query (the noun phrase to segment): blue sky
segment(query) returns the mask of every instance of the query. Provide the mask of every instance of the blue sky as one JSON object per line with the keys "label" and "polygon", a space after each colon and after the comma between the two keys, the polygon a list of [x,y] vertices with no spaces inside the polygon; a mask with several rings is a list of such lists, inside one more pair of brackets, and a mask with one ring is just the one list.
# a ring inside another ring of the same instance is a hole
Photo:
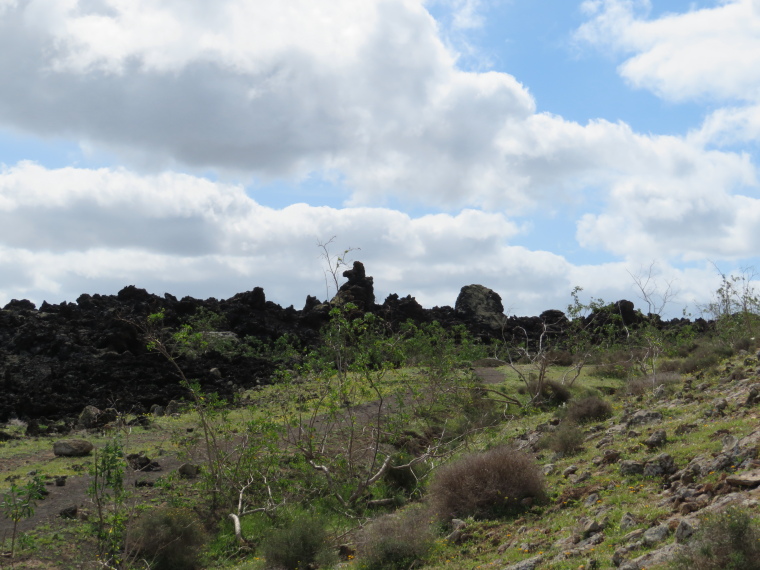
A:
{"label": "blue sky", "polygon": [[757,170],[760,153],[760,0],[353,0],[264,2],[257,0],[133,0],[0,0],[0,307],[14,297],[48,302],[73,301],[81,293],[112,293],[131,283],[158,294],[226,297],[262,285],[269,299],[300,308],[307,294],[329,297],[317,244],[331,239],[335,253],[352,246],[375,280],[378,303],[389,293],[412,294],[425,306],[453,304],[461,286],[478,282],[497,291],[513,313],[530,314],[566,306],[576,284],[589,296],[640,301],[632,275],[652,274],[650,295],[677,289],[665,313],[699,312],[719,283],[715,265],[728,274],[758,266],[760,211]]}

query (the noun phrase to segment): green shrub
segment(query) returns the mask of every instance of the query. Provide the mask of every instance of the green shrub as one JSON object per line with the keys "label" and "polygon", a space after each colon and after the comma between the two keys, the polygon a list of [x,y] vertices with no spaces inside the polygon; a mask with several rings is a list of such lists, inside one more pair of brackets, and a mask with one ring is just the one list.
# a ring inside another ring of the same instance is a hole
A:
{"label": "green shrub", "polygon": [[568,405],[565,418],[571,422],[578,423],[600,421],[608,418],[612,416],[612,405],[608,402],[597,396],[590,396],[572,401]]}
{"label": "green shrub", "polygon": [[681,366],[681,373],[690,374],[707,370],[716,366],[720,361],[733,355],[733,349],[729,346],[721,342],[715,341],[712,342],[699,344],[692,354],[684,360]]}
{"label": "green shrub", "polygon": [[710,515],[703,520],[702,526],[690,542],[685,552],[676,559],[671,566],[675,570],[760,570],[760,527],[749,511],[735,507],[730,507],[724,511]]}
{"label": "green shrub", "polygon": [[130,549],[149,562],[152,568],[158,570],[192,570],[199,567],[198,557],[199,551],[205,540],[205,533],[195,513],[187,509],[177,508],[162,508],[144,512],[136,521],[131,536]]}
{"label": "green shrub", "polygon": [[524,506],[523,499],[541,500],[545,494],[543,477],[533,458],[526,454],[506,446],[501,446],[485,452],[468,455],[440,469],[431,483],[429,490],[429,498],[432,509],[441,520],[447,520],[453,517],[463,518],[470,516],[483,518],[510,514],[521,510]]}
{"label": "green shrub", "polygon": [[654,375],[650,374],[629,379],[626,388],[626,392],[630,395],[638,396],[651,392],[660,385],[666,386],[670,392],[674,392],[681,383],[682,379],[681,374],[676,372],[666,372],[662,371]]}
{"label": "green shrub", "polygon": [[324,518],[309,514],[301,514],[296,516],[282,527],[274,530],[263,540],[262,551],[266,559],[267,568],[272,568],[288,570],[304,570],[315,566],[319,567],[328,566],[334,561],[335,555],[328,542],[327,522]]}
{"label": "green shrub", "polygon": [[[407,496],[414,496],[419,494],[421,487],[420,485],[421,481],[428,472],[429,468],[423,461],[410,466],[399,468],[392,468],[387,470],[383,477],[385,483],[388,489],[392,493],[396,493],[400,492]],[[395,454],[391,464],[400,465],[405,465],[411,462],[414,456],[409,453],[404,451],[400,451]]]}
{"label": "green shrub", "polygon": [[563,367],[573,366],[574,360],[573,355],[569,351],[563,350],[553,350],[546,354],[552,365]]}
{"label": "green shrub", "polygon": [[677,360],[663,360],[659,363],[658,370],[660,372],[664,372],[668,373],[673,372],[679,372],[681,369],[681,361]]}
{"label": "green shrub", "polygon": [[740,350],[749,351],[754,345],[754,339],[747,337],[741,337],[733,342],[733,350],[736,352],[742,351]]}
{"label": "green shrub", "polygon": [[633,372],[637,360],[643,356],[643,352],[633,349],[616,349],[603,352],[598,356],[598,360],[594,362],[595,366],[591,367],[589,371],[590,375],[595,377],[624,379],[629,377]]}
{"label": "green shrub", "polygon": [[544,449],[548,449],[564,456],[570,456],[582,450],[585,437],[583,433],[575,424],[565,421],[560,424],[556,430],[549,432],[541,438],[538,443],[539,448]]}
{"label": "green shrub", "polygon": [[430,524],[431,515],[427,509],[416,507],[381,517],[366,528],[362,537],[359,553],[359,567],[366,570],[404,570],[423,559],[431,549],[434,543],[434,535]]}

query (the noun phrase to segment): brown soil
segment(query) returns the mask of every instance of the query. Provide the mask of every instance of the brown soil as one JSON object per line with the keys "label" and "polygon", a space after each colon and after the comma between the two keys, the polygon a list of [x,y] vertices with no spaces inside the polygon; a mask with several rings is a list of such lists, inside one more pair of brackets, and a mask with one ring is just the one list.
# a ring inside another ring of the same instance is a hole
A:
{"label": "brown soil", "polygon": [[[63,521],[60,515],[62,510],[72,507],[77,507],[77,519],[86,519],[93,516],[95,511],[93,503],[87,492],[91,479],[90,475],[68,476],[64,486],[56,486],[53,480],[48,481],[46,487],[49,493],[44,499],[38,501],[33,516],[19,521],[17,530],[20,534],[47,524],[56,529]],[[132,486],[137,482],[145,482],[149,485],[154,483],[161,477],[170,473],[186,462],[172,453],[156,457],[149,457],[160,465],[160,471],[136,472],[128,469],[125,483]],[[52,447],[55,440],[51,438],[49,450],[33,456],[28,454],[14,457],[0,465],[0,476],[26,464],[44,465],[62,461],[52,453]],[[492,368],[476,368],[475,373],[484,384],[501,383],[504,379],[504,372]],[[355,409],[354,413],[365,422],[374,417],[377,411],[377,402],[370,402]],[[138,492],[134,500],[139,504],[147,503],[159,493],[150,486],[137,487]],[[5,538],[10,539],[13,527],[12,521],[3,517],[0,520],[0,544]],[[28,565],[22,561],[18,561],[24,565],[16,564],[16,568],[49,568],[41,562],[42,566]],[[393,405],[394,400],[390,398],[384,404],[384,409]],[[82,463],[91,462],[92,456],[82,459]],[[3,553],[0,553],[0,568],[3,568]],[[131,447],[135,447],[133,440]]]}

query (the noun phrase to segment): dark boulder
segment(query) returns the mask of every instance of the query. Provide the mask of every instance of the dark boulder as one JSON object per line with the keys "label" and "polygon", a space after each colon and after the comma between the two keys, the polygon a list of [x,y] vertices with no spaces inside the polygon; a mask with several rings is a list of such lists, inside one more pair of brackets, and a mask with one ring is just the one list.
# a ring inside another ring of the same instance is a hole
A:
{"label": "dark boulder", "polygon": [[475,284],[462,287],[455,305],[456,312],[464,318],[473,321],[481,326],[494,331],[502,330],[506,322],[504,314],[504,309],[501,298],[496,292],[482,285]]}
{"label": "dark boulder", "polygon": [[367,275],[363,263],[355,261],[352,268],[343,272],[343,276],[347,278],[347,282],[342,285],[339,290],[333,301],[333,305],[339,305],[347,303],[352,303],[356,305],[360,311],[370,311],[374,309],[375,301],[373,278]]}

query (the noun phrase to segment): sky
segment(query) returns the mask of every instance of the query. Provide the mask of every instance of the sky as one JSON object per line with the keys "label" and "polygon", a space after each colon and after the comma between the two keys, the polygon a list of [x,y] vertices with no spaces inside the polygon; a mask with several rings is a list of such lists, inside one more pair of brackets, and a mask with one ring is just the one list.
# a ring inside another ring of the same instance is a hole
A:
{"label": "sky", "polygon": [[753,276],[760,261],[760,0],[66,0],[0,0],[0,307],[15,298],[49,303],[72,302],[82,293],[113,294],[130,284],[160,295],[226,298],[261,285],[268,300],[301,308],[308,294],[325,300],[334,294],[322,254],[364,262],[380,304],[388,294],[412,295],[425,307],[453,305],[462,286],[477,283],[499,292],[508,314],[527,315],[568,307],[574,287],[583,288],[581,299],[629,299],[646,310],[645,296],[668,316],[699,315],[720,283],[720,273]]}

